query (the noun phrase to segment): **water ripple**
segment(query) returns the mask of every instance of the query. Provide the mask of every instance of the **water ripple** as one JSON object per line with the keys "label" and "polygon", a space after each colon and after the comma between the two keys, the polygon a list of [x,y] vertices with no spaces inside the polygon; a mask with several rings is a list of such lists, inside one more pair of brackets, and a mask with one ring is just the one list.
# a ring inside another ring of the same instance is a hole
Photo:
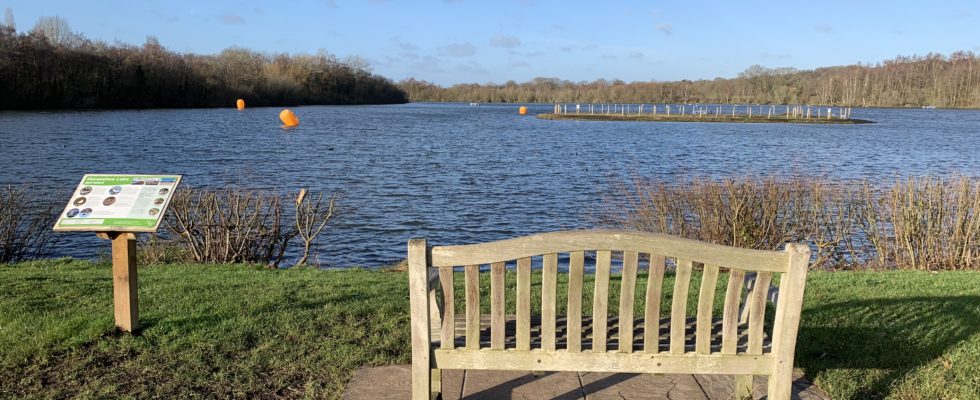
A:
{"label": "water ripple", "polygon": [[[277,108],[118,111],[72,112],[0,112],[0,185],[29,182],[63,203],[83,173],[180,173],[186,184],[196,186],[240,185],[293,192],[301,188],[340,192],[344,211],[320,242],[321,258],[333,266],[376,266],[403,259],[407,239],[426,236],[432,244],[454,244],[493,240],[543,231],[590,227],[590,216],[615,184],[639,175],[668,180],[692,177],[767,176],[811,175],[839,179],[892,180],[899,176],[956,173],[980,176],[980,110],[854,109],[854,117],[876,120],[878,124],[846,126],[548,121],[518,116],[514,105],[410,104],[397,106],[315,106],[294,108],[304,124],[288,131],[280,129]],[[58,254],[90,258],[105,245],[88,234],[70,234]],[[532,105],[529,113],[549,112],[552,105]]]}

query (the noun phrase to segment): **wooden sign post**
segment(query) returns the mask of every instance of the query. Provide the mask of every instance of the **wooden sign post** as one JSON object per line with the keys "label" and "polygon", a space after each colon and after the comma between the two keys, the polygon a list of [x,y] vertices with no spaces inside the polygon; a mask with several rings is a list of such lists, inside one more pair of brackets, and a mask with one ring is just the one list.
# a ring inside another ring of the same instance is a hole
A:
{"label": "wooden sign post", "polygon": [[137,267],[136,234],[127,232],[97,232],[98,237],[112,241],[112,268],[114,309],[115,325],[121,330],[127,332],[133,332],[139,329],[138,310],[138,284]]}
{"label": "wooden sign post", "polygon": [[114,314],[116,327],[125,332],[136,332],[139,328],[136,232],[156,232],[181,177],[177,175],[85,175],[54,227],[54,231],[95,231],[97,236],[103,239],[111,240]]}

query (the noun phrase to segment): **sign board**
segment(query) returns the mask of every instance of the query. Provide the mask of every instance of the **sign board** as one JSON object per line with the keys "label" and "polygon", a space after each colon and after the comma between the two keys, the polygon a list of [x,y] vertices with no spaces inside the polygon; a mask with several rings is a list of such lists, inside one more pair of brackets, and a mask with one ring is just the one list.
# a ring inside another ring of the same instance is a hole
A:
{"label": "sign board", "polygon": [[158,228],[181,177],[180,175],[118,175],[86,174],[75,190],[68,204],[59,217],[54,227],[54,231],[101,231],[124,232],[155,232]]}

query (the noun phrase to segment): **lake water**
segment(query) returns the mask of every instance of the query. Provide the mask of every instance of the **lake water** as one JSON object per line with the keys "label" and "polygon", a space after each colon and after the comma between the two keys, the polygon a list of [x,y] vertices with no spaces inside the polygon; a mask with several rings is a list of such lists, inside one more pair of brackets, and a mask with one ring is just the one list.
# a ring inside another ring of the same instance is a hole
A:
{"label": "lake water", "polygon": [[[293,108],[303,124],[289,131],[281,129],[276,108],[115,111],[58,112],[0,112],[0,185],[26,183],[63,205],[84,173],[171,173],[184,175],[183,186],[237,185],[294,192],[301,188],[341,192],[342,215],[329,226],[320,242],[320,260],[329,266],[377,266],[404,258],[406,241],[412,237],[428,237],[430,244],[458,244],[499,239],[537,232],[595,226],[595,215],[613,186],[638,176],[670,180],[698,177],[809,175],[834,179],[868,178],[883,181],[911,175],[980,175],[980,110],[854,109],[852,117],[877,121],[867,125],[731,124],[546,121],[517,114],[517,105],[415,104],[387,106],[314,106]],[[85,257],[108,251],[106,243],[85,232],[66,235],[55,254]],[[528,114],[551,112],[552,105],[532,105]]]}

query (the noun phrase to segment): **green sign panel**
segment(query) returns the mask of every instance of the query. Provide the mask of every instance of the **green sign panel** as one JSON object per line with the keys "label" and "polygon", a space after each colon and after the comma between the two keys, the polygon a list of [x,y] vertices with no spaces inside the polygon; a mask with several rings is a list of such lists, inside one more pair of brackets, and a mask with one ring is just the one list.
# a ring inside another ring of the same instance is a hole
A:
{"label": "green sign panel", "polygon": [[110,175],[90,174],[84,176],[55,225],[54,231],[104,231],[127,232],[153,232],[157,230],[181,177],[180,175]]}

